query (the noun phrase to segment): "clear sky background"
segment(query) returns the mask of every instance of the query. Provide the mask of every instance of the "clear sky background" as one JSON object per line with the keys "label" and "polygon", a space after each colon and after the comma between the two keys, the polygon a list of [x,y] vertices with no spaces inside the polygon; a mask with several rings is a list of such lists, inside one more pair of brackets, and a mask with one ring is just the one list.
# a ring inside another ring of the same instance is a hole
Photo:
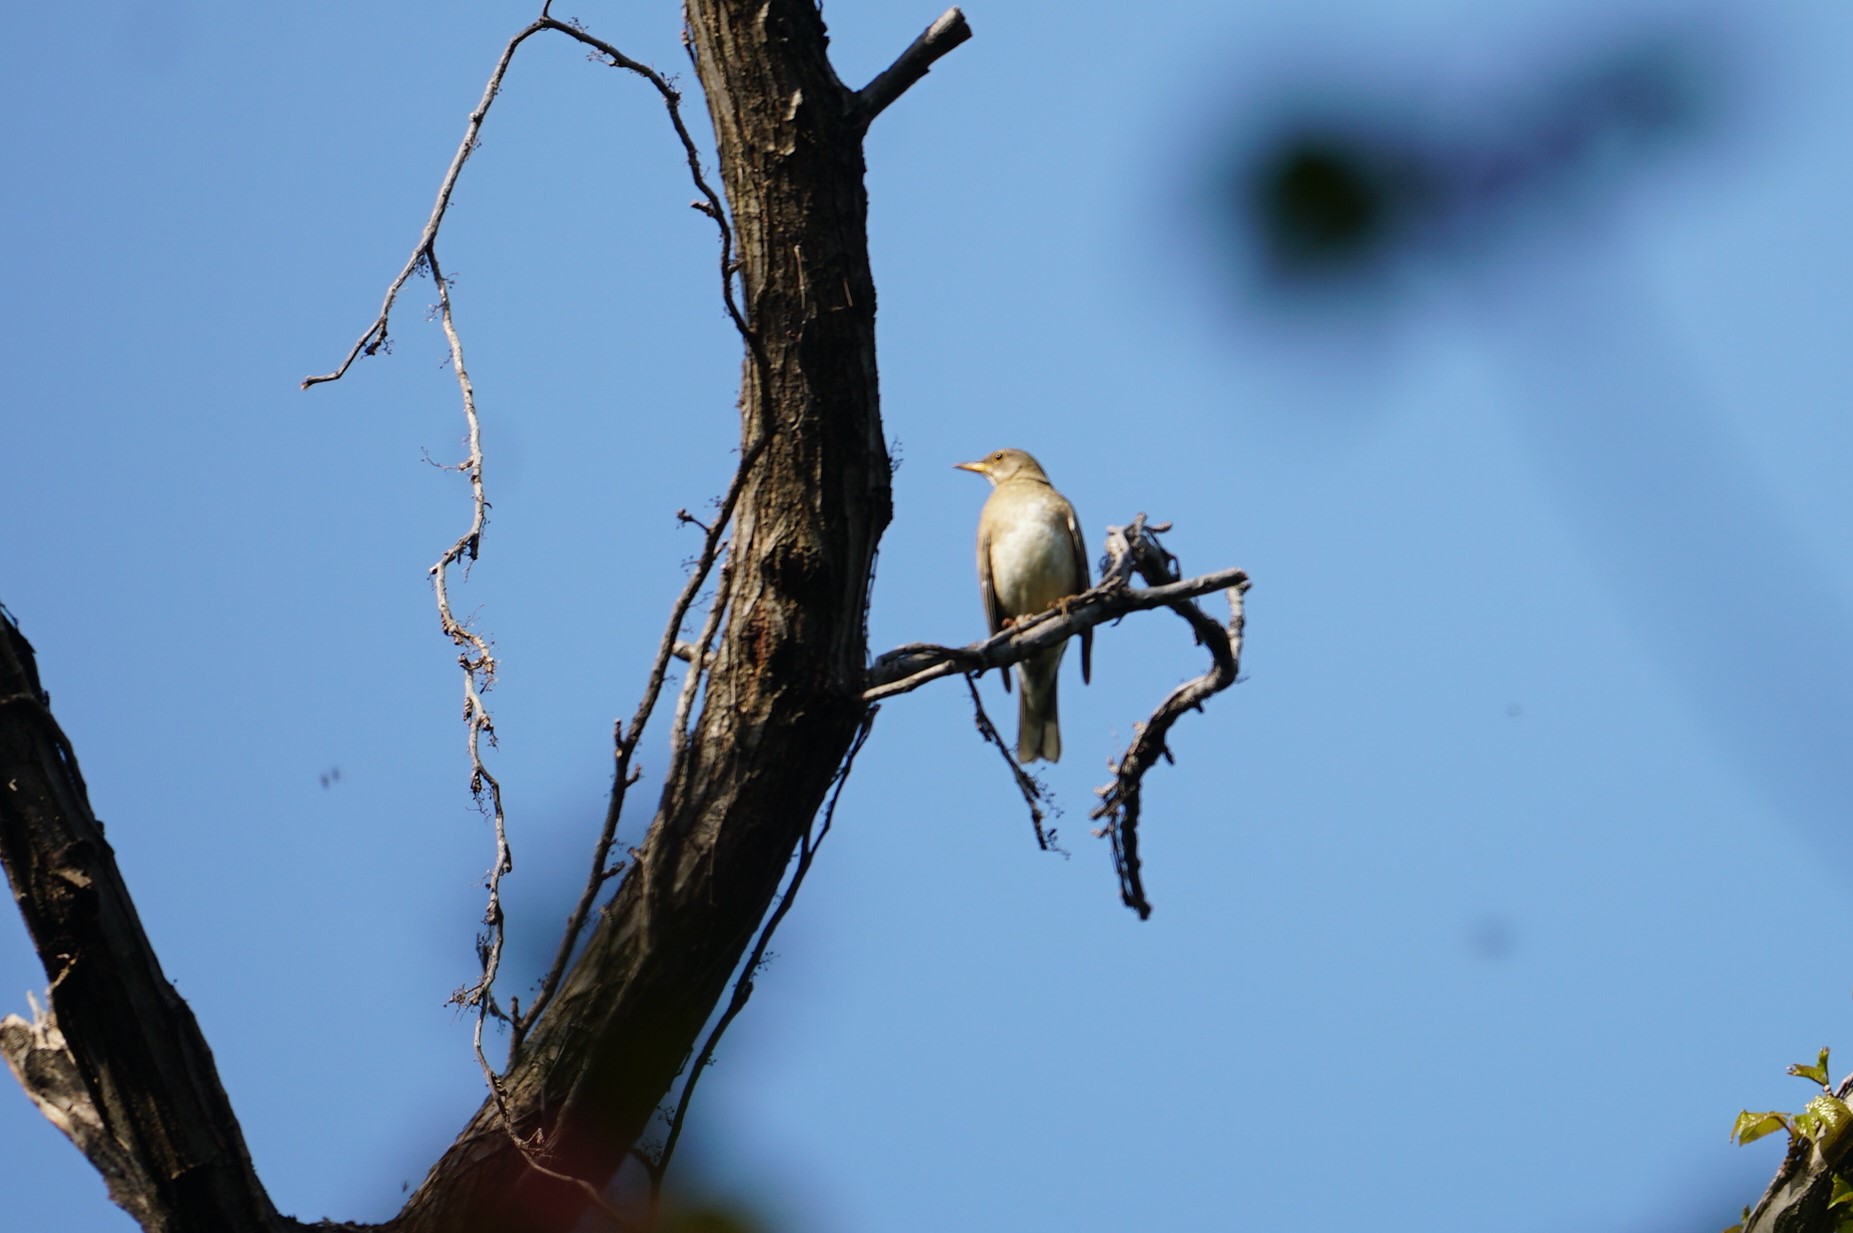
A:
{"label": "clear sky background", "polygon": [[[956,681],[887,704],[772,965],[701,1088],[681,1169],[793,1233],[1351,1227],[1440,1233],[1717,1230],[1761,1191],[1781,1147],[1726,1142],[1739,1108],[1798,1108],[1810,1091],[1782,1067],[1853,1039],[1846,856],[1853,528],[1848,484],[1850,11],[1813,2],[1737,9],[1582,3],[1095,4],[972,4],[974,37],[879,121],[867,145],[886,428],[901,460],[871,618],[873,648],[982,633],[970,547],[984,482],[950,466],[1006,444],[1032,449],[1078,507],[1089,535],[1148,511],[1191,573],[1237,564],[1253,573],[1245,682],[1176,729],[1177,764],[1151,774],[1143,839],[1152,920],[1126,912],[1085,813],[1132,724],[1202,660],[1179,621],[1153,613],[1101,632],[1092,689],[1063,685],[1064,762],[1049,772],[1070,859],[1044,853]],[[296,383],[339,362],[410,250],[491,64],[533,5],[239,6],[167,2],[14,10],[0,98],[6,164],[0,594],[24,626],[165,969],[195,1010],[278,1206],[305,1219],[388,1217],[484,1095],[450,991],[469,981],[492,835],[469,801],[455,655],[439,632],[424,572],[469,521],[466,485],[424,461],[460,459],[461,414],[422,282],[401,303],[394,350],[307,394]],[[695,535],[672,518],[720,493],[733,462],[738,345],[717,304],[714,243],[653,93],[559,38],[522,50],[440,241],[483,411],[493,523],[459,607],[495,638],[504,669],[494,704],[515,851],[508,994],[538,975],[581,871],[606,795],[612,718],[629,714]],[[1318,278],[1272,270],[1225,189],[1310,122],[1416,153],[1432,191],[1393,229],[1378,259]],[[0,1095],[0,1191],[8,1228],[129,1229],[72,1147],[19,1094]],[[892,1],[827,7],[843,78],[866,81],[937,13]],[[672,3],[561,9],[690,85]],[[0,1007],[18,1011],[46,979],[13,917],[0,924]],[[1607,87],[1676,80],[1671,116]],[[657,744],[626,837],[635,842],[664,760]]]}

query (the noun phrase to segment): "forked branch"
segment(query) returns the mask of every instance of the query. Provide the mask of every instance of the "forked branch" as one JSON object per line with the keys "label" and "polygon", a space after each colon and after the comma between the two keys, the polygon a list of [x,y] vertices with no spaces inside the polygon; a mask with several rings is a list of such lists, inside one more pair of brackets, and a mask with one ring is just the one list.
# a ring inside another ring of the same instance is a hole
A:
{"label": "forked branch", "polygon": [[[1141,879],[1137,845],[1144,776],[1160,758],[1173,760],[1165,740],[1171,728],[1186,711],[1200,709],[1208,698],[1238,681],[1245,618],[1244,598],[1251,582],[1238,570],[1239,577],[1224,586],[1232,616],[1224,628],[1187,599],[1167,604],[1188,622],[1211,658],[1209,671],[1174,688],[1138,730],[1128,750],[1113,766],[1114,780],[1096,791],[1103,801],[1090,815],[1103,823],[1096,833],[1110,838],[1123,902],[1145,920],[1152,912]],[[1157,590],[1177,584],[1177,560],[1158,543],[1152,530],[1169,530],[1169,525],[1147,529],[1142,514],[1130,527],[1109,529],[1109,556],[1116,570],[1134,570]]]}
{"label": "forked branch", "polygon": [[554,30],[589,46],[603,63],[637,74],[649,82],[662,99],[685,154],[699,197],[695,207],[716,222],[722,244],[720,264],[726,307],[737,328],[746,333],[746,323],[734,296],[733,236],[720,194],[708,183],[697,146],[680,113],[681,94],[660,73],[574,25],[554,19],[543,8],[543,15],[511,38],[502,51],[475,109],[471,112],[464,135],[440,185],[435,203],[408,262],[390,283],[378,316],[356,341],[339,366],[329,373],[307,377],[300,383],[303,389],[342,378],[357,358],[389,348],[389,320],[398,295],[416,273],[433,265],[434,246],[465,163],[478,147],[482,127],[502,85],[517,50],[528,39],[541,31]]}
{"label": "forked branch", "polygon": [[[1243,569],[1227,569],[1187,580],[1179,577],[1176,560],[1157,539],[1171,524],[1151,524],[1142,513],[1125,527],[1109,527],[1106,562],[1101,583],[1045,612],[1021,620],[987,640],[957,648],[921,643],[905,645],[883,654],[871,665],[862,698],[870,704],[954,674],[970,676],[994,668],[1006,668],[1079,632],[1138,611],[1168,607],[1187,621],[1213,661],[1208,672],[1175,688],[1140,727],[1127,752],[1113,764],[1115,780],[1097,791],[1103,802],[1090,815],[1104,822],[1096,833],[1111,840],[1123,901],[1145,919],[1150,913],[1140,874],[1136,843],[1144,774],[1161,758],[1171,759],[1164,740],[1177,719],[1238,680],[1244,615],[1243,598],[1251,582]],[[1226,629],[1202,612],[1193,600],[1216,591],[1227,593],[1232,619]],[[994,740],[1009,760],[1043,842],[1039,794],[1000,741]],[[1149,585],[1142,588],[1130,585],[1135,574]],[[979,710],[981,732],[989,722]]]}
{"label": "forked branch", "polygon": [[[631,764],[642,730],[653,712],[682,621],[722,551],[722,537],[758,447],[747,450],[715,524],[708,526],[695,571],[673,608],[663,648],[656,657],[643,698],[629,725],[616,727],[614,784],[607,816],[594,847],[591,871],[535,998],[523,1012],[516,1002],[504,1013],[492,994],[504,942],[499,879],[513,867],[499,785],[481,760],[481,739],[494,740],[494,725],[482,697],[493,684],[496,664],[487,642],[452,616],[448,599],[448,566],[477,558],[486,521],[480,424],[454,321],[449,286],[439,268],[436,242],[462,169],[478,146],[481,130],[521,44],[541,31],[556,31],[589,47],[593,60],[642,76],[658,93],[683,150],[698,198],[693,205],[715,223],[720,241],[719,265],[724,307],[755,358],[759,348],[735,294],[734,236],[724,202],[707,178],[697,146],[680,111],[681,95],[665,76],[574,24],[554,19],[545,5],[541,16],[510,39],[501,52],[438,191],[437,198],[409,260],[389,285],[380,313],[333,372],[305,379],[303,388],[341,378],[361,354],[371,355],[388,346],[390,316],[400,291],[416,272],[429,271],[437,285],[441,320],[462,395],[470,456],[455,467],[472,481],[474,513],[471,526],[432,569],[441,622],[447,636],[462,649],[472,788],[494,823],[497,852],[489,876],[481,979],[454,999],[477,1010],[475,1049],[492,1088],[497,1081],[482,1052],[481,1030],[490,1015],[510,1021],[514,1053],[551,1000],[600,892],[616,871],[610,854],[627,789],[637,778]],[[690,687],[701,675],[699,663],[690,674]]]}

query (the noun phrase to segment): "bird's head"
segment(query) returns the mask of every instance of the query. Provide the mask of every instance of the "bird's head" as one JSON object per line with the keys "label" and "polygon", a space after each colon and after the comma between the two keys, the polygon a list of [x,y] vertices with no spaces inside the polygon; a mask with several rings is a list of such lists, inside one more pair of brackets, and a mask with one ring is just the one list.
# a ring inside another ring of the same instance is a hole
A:
{"label": "bird's head", "polygon": [[978,461],[956,463],[954,467],[983,475],[995,485],[1014,479],[1024,478],[1047,482],[1046,474],[1034,457],[1020,449],[1009,448],[997,450]]}

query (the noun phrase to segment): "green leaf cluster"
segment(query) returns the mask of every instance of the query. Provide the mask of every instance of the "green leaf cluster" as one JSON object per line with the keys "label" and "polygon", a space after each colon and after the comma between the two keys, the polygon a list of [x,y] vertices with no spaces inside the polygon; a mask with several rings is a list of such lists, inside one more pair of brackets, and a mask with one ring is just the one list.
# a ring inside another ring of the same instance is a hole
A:
{"label": "green leaf cluster", "polygon": [[[1834,1092],[1828,1077],[1829,1049],[1823,1046],[1814,1064],[1795,1063],[1787,1068],[1787,1073],[1813,1082],[1822,1090],[1798,1113],[1741,1111],[1733,1124],[1731,1138],[1741,1146],[1781,1130],[1788,1132],[1791,1145],[1802,1142],[1825,1154],[1853,1125],[1853,1108]],[[1837,1215],[1836,1233],[1853,1233],[1853,1186],[1836,1171],[1828,1209]],[[1743,1223],[1729,1227],[1724,1233],[1742,1233]],[[1751,1209],[1743,1209],[1746,1223]]]}
{"label": "green leaf cluster", "polygon": [[1804,1140],[1824,1150],[1853,1122],[1853,1108],[1834,1094],[1828,1079],[1829,1050],[1823,1047],[1815,1064],[1794,1064],[1787,1068],[1788,1074],[1810,1080],[1821,1088],[1821,1094],[1810,1101],[1802,1112],[1793,1114],[1780,1111],[1740,1112],[1731,1131],[1732,1140],[1744,1145],[1779,1130],[1786,1130],[1792,1141]]}

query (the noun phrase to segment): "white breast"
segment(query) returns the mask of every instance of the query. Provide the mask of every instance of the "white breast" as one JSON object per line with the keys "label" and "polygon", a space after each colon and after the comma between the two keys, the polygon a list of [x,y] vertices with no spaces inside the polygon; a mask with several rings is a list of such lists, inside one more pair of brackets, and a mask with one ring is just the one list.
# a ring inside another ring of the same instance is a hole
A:
{"label": "white breast", "polygon": [[1005,613],[1020,616],[1045,611],[1059,599],[1072,593],[1073,552],[1064,522],[1051,519],[1018,519],[1010,531],[992,540],[990,547],[993,583],[999,605]]}

